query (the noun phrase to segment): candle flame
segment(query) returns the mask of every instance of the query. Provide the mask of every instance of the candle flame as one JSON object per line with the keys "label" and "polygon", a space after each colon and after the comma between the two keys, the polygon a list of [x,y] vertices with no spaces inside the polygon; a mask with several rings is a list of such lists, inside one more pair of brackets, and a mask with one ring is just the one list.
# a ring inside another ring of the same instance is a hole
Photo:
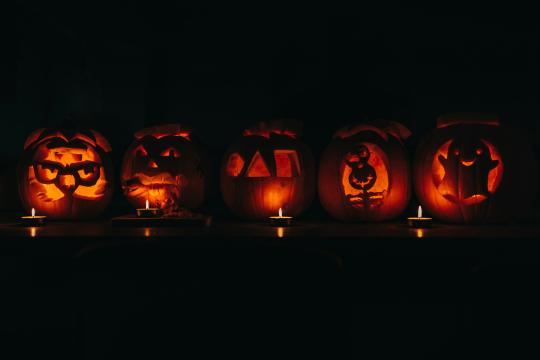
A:
{"label": "candle flame", "polygon": [[146,210],[150,209],[149,208],[149,201],[147,198],[146,203]]}
{"label": "candle flame", "polygon": [[419,204],[418,209],[418,218],[421,218],[422,216],[422,208]]}
{"label": "candle flame", "polygon": [[283,216],[282,213],[282,209],[280,206],[278,213],[280,218],[281,217]]}
{"label": "candle flame", "polygon": [[35,217],[35,212],[36,214],[35,208],[32,208],[31,211],[31,216],[34,217]]}

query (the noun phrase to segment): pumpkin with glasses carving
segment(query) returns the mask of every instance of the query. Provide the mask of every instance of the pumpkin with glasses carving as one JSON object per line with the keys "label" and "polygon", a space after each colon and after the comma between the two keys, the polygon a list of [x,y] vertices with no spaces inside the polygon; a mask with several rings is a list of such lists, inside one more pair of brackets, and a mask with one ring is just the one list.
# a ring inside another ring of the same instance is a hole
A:
{"label": "pumpkin with glasses carving", "polygon": [[242,137],[229,148],[224,158],[221,173],[221,189],[225,202],[232,212],[240,217],[255,220],[262,220],[278,213],[280,207],[285,215],[297,216],[307,208],[313,199],[315,191],[315,177],[314,160],[311,152],[307,146],[298,139],[299,133],[299,124],[292,121],[274,121],[270,123],[262,122],[252,128],[245,130]]}
{"label": "pumpkin with glasses carving", "polygon": [[166,124],[147,128],[136,132],[134,141],[127,150],[124,156],[121,173],[121,180],[123,192],[130,203],[136,208],[144,208],[147,199],[151,207],[163,209],[166,214],[178,213],[182,209],[194,209],[201,206],[208,194],[207,179],[208,167],[204,153],[199,144],[193,137],[193,131],[182,124]]}
{"label": "pumpkin with glasses carving", "polygon": [[106,139],[99,133],[93,130],[63,130],[39,129],[32,133],[25,142],[23,155],[19,165],[18,176],[19,193],[23,205],[28,212],[34,207],[38,214],[45,215],[53,219],[82,219],[95,217],[102,213],[110,202],[113,191],[113,167],[109,155],[111,148]]}
{"label": "pumpkin with glasses carving", "polygon": [[379,221],[394,218],[403,212],[408,204],[412,187],[408,157],[403,141],[410,136],[409,130],[397,122],[377,121],[377,122],[358,124],[342,128],[335,133],[331,142],[324,152],[320,162],[318,181],[319,197],[322,205],[334,218],[344,221]]}
{"label": "pumpkin with glasses carving", "polygon": [[447,114],[438,119],[437,128],[427,135],[417,152],[414,170],[414,180],[416,192],[420,202],[430,214],[441,220],[456,223],[479,223],[500,222],[519,219],[530,214],[537,188],[537,166],[530,145],[523,134],[513,128],[501,125],[498,116],[485,114]]}

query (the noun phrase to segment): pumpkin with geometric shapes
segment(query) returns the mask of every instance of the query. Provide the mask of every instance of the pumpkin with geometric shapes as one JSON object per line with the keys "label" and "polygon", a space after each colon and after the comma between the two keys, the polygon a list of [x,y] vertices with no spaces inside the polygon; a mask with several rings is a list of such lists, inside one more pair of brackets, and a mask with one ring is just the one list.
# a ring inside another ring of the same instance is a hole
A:
{"label": "pumpkin with geometric shapes", "polygon": [[152,208],[160,208],[167,214],[171,215],[185,209],[194,209],[200,207],[208,195],[208,164],[204,153],[200,145],[193,137],[193,131],[184,125],[178,124],[168,124],[148,128],[138,131],[135,135],[135,139],[126,152],[123,160],[121,174],[121,183],[124,194],[134,208],[144,208],[147,200]]}
{"label": "pumpkin with geometric shapes", "polygon": [[342,221],[379,221],[394,218],[402,213],[409,202],[411,190],[410,168],[407,154],[403,141],[411,134],[404,126],[396,122],[377,121],[377,122],[359,124],[342,128],[335,133],[332,141],[323,153],[320,163],[318,180],[319,196],[321,203],[331,216]]}
{"label": "pumpkin with geometric shapes", "polygon": [[113,166],[109,155],[111,148],[107,140],[99,133],[93,130],[64,130],[40,129],[33,132],[26,140],[18,171],[18,179],[19,194],[23,205],[28,213],[34,207],[37,214],[45,215],[53,219],[84,219],[98,216],[105,210],[111,199],[113,192]]}
{"label": "pumpkin with geometric shapes", "polygon": [[229,148],[224,158],[221,173],[221,188],[224,200],[230,210],[238,216],[246,219],[259,220],[278,214],[280,207],[285,215],[298,216],[310,205],[315,193],[315,171],[313,155],[307,146],[299,140],[299,123],[289,120],[276,120],[269,123],[262,122],[252,128],[245,130],[243,136]]}
{"label": "pumpkin with geometric shapes", "polygon": [[416,192],[420,202],[430,214],[442,220],[455,223],[483,223],[507,221],[529,215],[533,203],[537,186],[537,166],[530,146],[525,137],[515,129],[501,126],[498,116],[483,114],[447,114],[438,119],[437,128],[428,135],[418,149],[414,169],[414,180]]}

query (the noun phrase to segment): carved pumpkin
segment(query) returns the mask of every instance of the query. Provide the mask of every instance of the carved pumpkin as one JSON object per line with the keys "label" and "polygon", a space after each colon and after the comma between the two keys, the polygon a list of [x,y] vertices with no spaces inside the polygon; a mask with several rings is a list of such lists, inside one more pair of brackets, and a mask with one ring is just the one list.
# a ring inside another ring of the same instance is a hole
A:
{"label": "carved pumpkin", "polygon": [[445,221],[459,223],[483,223],[516,219],[530,213],[536,192],[537,182],[537,165],[530,146],[522,134],[511,128],[501,126],[498,117],[486,115],[449,114],[438,118],[437,128],[427,136],[417,151],[414,172],[415,189],[420,202],[431,215]]}
{"label": "carved pumpkin", "polygon": [[111,148],[106,139],[100,134],[93,130],[80,131],[39,129],[32,133],[25,142],[23,155],[19,165],[18,180],[19,192],[23,205],[28,212],[34,207],[38,214],[47,216],[53,219],[80,219],[96,217],[103,212],[109,203],[113,192],[113,168],[109,155]]}
{"label": "carved pumpkin", "polygon": [[319,170],[319,197],[322,205],[334,218],[344,221],[377,221],[391,219],[402,213],[409,201],[411,191],[410,168],[407,154],[402,141],[411,134],[402,124],[391,122],[378,122],[342,128],[335,133],[332,141],[322,155]]}
{"label": "carved pumpkin", "polygon": [[194,209],[202,205],[207,195],[207,178],[208,168],[203,151],[200,146],[192,137],[192,131],[180,124],[169,124],[143,129],[135,134],[135,140],[126,151],[123,161],[121,173],[121,180],[123,192],[130,203],[136,208],[144,208],[147,199],[151,207],[160,208],[169,213],[178,212],[181,208]]}
{"label": "carved pumpkin", "polygon": [[261,220],[273,215],[277,215],[280,207],[285,215],[297,216],[308,207],[314,197],[315,189],[315,173],[313,156],[308,147],[297,138],[299,132],[290,124],[274,120],[271,124],[259,123],[257,127],[246,130],[241,138],[229,148],[224,158],[221,173],[221,188],[225,202],[232,212],[243,218]]}

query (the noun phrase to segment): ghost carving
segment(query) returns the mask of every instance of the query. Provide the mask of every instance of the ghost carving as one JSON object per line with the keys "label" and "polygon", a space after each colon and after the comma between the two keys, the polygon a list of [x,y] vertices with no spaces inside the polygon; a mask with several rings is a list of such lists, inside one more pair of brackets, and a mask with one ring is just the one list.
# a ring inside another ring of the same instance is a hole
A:
{"label": "ghost carving", "polygon": [[493,160],[489,148],[484,140],[478,139],[466,139],[460,142],[456,141],[452,141],[448,149],[447,157],[439,155],[438,160],[443,168],[445,174],[441,182],[438,187],[439,192],[447,199],[455,203],[470,205],[484,201],[490,194],[488,187],[488,179],[490,171],[499,165],[499,160]]}

